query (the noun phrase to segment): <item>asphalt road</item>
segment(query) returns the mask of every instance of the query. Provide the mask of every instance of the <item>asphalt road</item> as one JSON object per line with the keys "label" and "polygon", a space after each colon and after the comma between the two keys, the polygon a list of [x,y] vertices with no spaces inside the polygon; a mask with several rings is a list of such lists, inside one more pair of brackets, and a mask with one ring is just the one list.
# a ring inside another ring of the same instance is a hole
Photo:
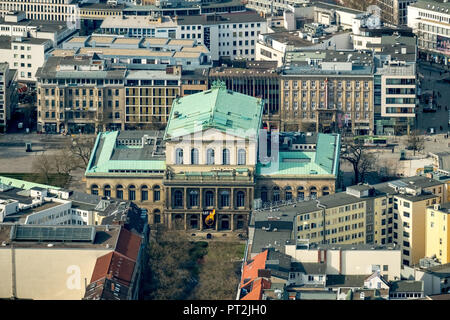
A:
{"label": "asphalt road", "polygon": [[[22,133],[18,134],[0,134],[0,172],[7,173],[24,173],[33,172],[33,161],[38,155],[45,154],[50,155],[55,153],[64,148],[64,146],[70,138],[70,136],[37,134],[35,133],[25,134]],[[85,183],[83,182],[84,170],[79,169],[72,172],[72,177],[67,188],[84,192],[85,190]],[[32,152],[25,152],[25,142],[31,142],[32,146]]]}
{"label": "asphalt road", "polygon": [[428,133],[430,128],[434,128],[436,133],[447,133],[450,129],[449,121],[450,99],[450,82],[447,82],[439,80],[446,74],[450,77],[450,73],[446,72],[441,69],[433,68],[428,65],[426,65],[419,63],[418,66],[419,79],[421,82],[421,92],[432,90],[435,92],[436,101],[438,108],[435,112],[423,112],[423,107],[419,107],[417,115],[417,127],[422,134]]}

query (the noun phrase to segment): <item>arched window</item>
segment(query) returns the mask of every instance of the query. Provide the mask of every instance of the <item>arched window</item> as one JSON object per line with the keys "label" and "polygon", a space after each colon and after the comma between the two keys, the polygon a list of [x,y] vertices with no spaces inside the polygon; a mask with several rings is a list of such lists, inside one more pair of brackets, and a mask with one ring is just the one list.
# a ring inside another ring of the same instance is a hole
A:
{"label": "arched window", "polygon": [[273,188],[273,200],[271,201],[277,202],[275,201],[280,201],[280,188],[276,186],[274,187]]}
{"label": "arched window", "polygon": [[132,201],[135,200],[136,200],[136,189],[134,185],[130,185],[128,188],[128,200]]}
{"label": "arched window", "polygon": [[223,160],[222,163],[224,165],[229,165],[230,163],[230,151],[227,149],[223,149],[222,160]]}
{"label": "arched window", "polygon": [[183,195],[182,191],[178,190],[177,189],[174,193],[174,207],[182,207],[183,205]]}
{"label": "arched window", "polygon": [[315,186],[311,186],[313,187],[310,187],[310,198],[312,199],[316,199],[317,197],[317,188]]}
{"label": "arched window", "polygon": [[220,206],[223,207],[229,207],[230,205],[230,192],[225,190],[220,192]]}
{"label": "arched window", "polygon": [[176,164],[183,164],[183,149],[179,148],[177,148],[175,154],[176,152]]}
{"label": "arched window", "polygon": [[189,193],[189,206],[193,207],[194,206],[198,206],[199,204],[199,192],[196,190],[190,190]]}
{"label": "arched window", "polygon": [[207,163],[208,165],[212,165],[215,164],[214,155],[214,149],[208,149],[207,152]]}
{"label": "arched window", "polygon": [[245,205],[245,193],[242,191],[238,191],[236,197],[236,203],[237,207],[244,207]]}
{"label": "arched window", "polygon": [[199,152],[197,148],[193,148],[192,150],[191,148],[191,164],[199,164]]}
{"label": "arched window", "polygon": [[292,188],[290,186],[286,186],[288,187],[285,187],[285,200],[288,201],[292,200]]}
{"label": "arched window", "polygon": [[91,194],[94,195],[98,195],[98,185],[94,184],[91,186]]}
{"label": "arched window", "polygon": [[246,163],[246,153],[245,149],[239,149],[238,152],[238,165],[245,165]]}
{"label": "arched window", "polygon": [[109,185],[105,185],[103,191],[104,196],[107,197],[111,197],[111,186]]}
{"label": "arched window", "polygon": [[205,206],[209,207],[214,206],[214,195],[213,191],[206,191],[205,194]]}
{"label": "arched window", "polygon": [[329,194],[330,192],[329,191],[329,187],[325,186],[326,187],[323,187],[322,191],[322,195],[324,195],[324,196]]}
{"label": "arched window", "polygon": [[153,201],[155,202],[160,201],[160,195],[161,191],[160,190],[160,186],[157,185],[153,187]]}
{"label": "arched window", "polygon": [[148,187],[146,185],[142,185],[144,186],[141,186],[141,201],[147,201],[148,199]]}
{"label": "arched window", "polygon": [[297,189],[297,200],[304,200],[305,193],[303,192],[305,191],[303,186],[299,186]]}
{"label": "arched window", "polygon": [[121,199],[123,199],[123,186],[121,185],[117,185],[116,188],[116,198]]}

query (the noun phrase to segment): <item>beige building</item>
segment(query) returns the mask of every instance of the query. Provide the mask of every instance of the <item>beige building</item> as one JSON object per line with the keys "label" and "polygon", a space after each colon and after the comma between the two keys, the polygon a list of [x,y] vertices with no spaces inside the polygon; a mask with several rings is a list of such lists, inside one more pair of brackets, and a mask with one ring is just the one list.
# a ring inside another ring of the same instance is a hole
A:
{"label": "beige building", "polygon": [[128,73],[126,77],[125,88],[125,129],[130,130],[150,126],[156,129],[160,129],[164,128],[168,120],[172,104],[176,97],[180,96],[181,72],[181,67],[175,66],[173,67],[167,67],[166,70],[133,70]]}
{"label": "beige building", "polygon": [[125,129],[125,92],[124,83],[126,70],[109,70],[104,61],[100,59],[95,55],[78,56],[63,56],[49,57],[43,67],[39,69],[36,75],[37,79],[38,131],[43,132],[93,133],[98,130]]}
{"label": "beige building", "polygon": [[0,224],[0,238],[2,245],[0,249],[0,266],[3,271],[0,276],[0,298],[11,298],[41,300],[80,300],[85,296],[86,284],[90,283],[98,258],[112,252],[118,252],[127,256],[133,253],[134,263],[140,263],[136,253],[140,251],[139,244],[126,253],[124,249],[134,236],[130,236],[128,231],[123,229],[119,226],[87,226],[83,227],[65,226],[52,227],[38,226],[28,226],[9,224]]}
{"label": "beige building", "polygon": [[[340,135],[322,135],[306,138],[306,134],[288,133],[277,138],[281,141],[279,156],[266,158],[269,162],[260,163],[261,155],[256,150],[267,147],[254,132],[259,132],[260,125],[258,115],[261,100],[227,90],[222,84],[215,82],[212,89],[174,100],[164,138],[159,131],[132,131],[106,132],[99,134],[85,175],[87,191],[104,196],[134,201],[149,211],[149,223],[164,223],[172,227],[178,226],[190,230],[238,231],[246,229],[248,216],[254,206],[261,206],[282,202],[334,193],[339,168],[338,163],[340,147]],[[204,220],[213,210],[215,219],[213,225],[207,225]]]}
{"label": "beige building", "polygon": [[286,64],[282,71],[280,89],[281,131],[347,132],[351,132],[356,135],[373,134],[374,126],[374,117],[373,94],[374,90],[373,77],[374,68],[372,56],[366,53],[320,50],[318,51],[304,51],[286,52]]}
{"label": "beige building", "polygon": [[450,239],[449,234],[450,220],[448,215],[450,212],[450,202],[445,204],[436,204],[427,208],[426,213],[426,227],[425,231],[426,241],[426,247],[425,256],[430,258],[435,257],[442,264],[446,264],[450,262]]}
{"label": "beige building", "polygon": [[443,196],[444,183],[421,176],[417,176],[371,186],[367,185],[357,185],[347,188],[346,192],[342,192],[319,197],[315,200],[296,202],[295,206],[287,205],[272,206],[277,210],[272,213],[268,212],[269,208],[254,210],[257,221],[253,225],[261,224],[260,220],[268,215],[272,218],[268,219],[269,229],[274,228],[278,229],[287,227],[277,222],[279,218],[290,221],[292,225],[286,239],[281,239],[280,244],[286,240],[293,241],[305,241],[309,243],[319,245],[323,244],[332,245],[346,244],[350,245],[371,244],[379,245],[396,244],[401,250],[402,264],[411,266],[418,263],[421,258],[425,257],[425,224],[426,208],[442,202]]}

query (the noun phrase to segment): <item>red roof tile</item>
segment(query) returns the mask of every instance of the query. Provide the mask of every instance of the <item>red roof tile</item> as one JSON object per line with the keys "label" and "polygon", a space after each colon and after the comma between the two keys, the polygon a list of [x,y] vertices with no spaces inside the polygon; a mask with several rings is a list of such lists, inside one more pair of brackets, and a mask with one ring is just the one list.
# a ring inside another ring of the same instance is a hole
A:
{"label": "red roof tile", "polygon": [[91,283],[103,278],[114,279],[124,284],[125,285],[129,285],[132,279],[133,274],[135,266],[135,262],[128,258],[116,252],[112,252],[98,258],[95,265],[91,280]]}
{"label": "red roof tile", "polygon": [[245,286],[246,285],[257,278],[258,276],[258,270],[263,269],[265,269],[265,264],[267,259],[268,251],[269,250],[266,250],[260,253],[251,260],[247,262],[243,269],[243,272],[241,280],[241,287]]}
{"label": "red roof tile", "polygon": [[135,261],[137,260],[138,255],[140,246],[142,241],[141,237],[134,233],[122,227],[119,236],[116,247],[116,251],[125,256]]}
{"label": "red roof tile", "polygon": [[91,283],[105,277],[108,273],[109,268],[113,254],[113,252],[111,252],[98,258],[97,259],[93,272],[90,283]]}
{"label": "red roof tile", "polygon": [[271,285],[270,281],[267,280],[262,278],[257,278],[259,279],[254,280],[252,285],[252,289],[248,294],[244,296],[241,300],[261,300],[262,298],[263,291],[264,289],[268,289],[272,286]]}

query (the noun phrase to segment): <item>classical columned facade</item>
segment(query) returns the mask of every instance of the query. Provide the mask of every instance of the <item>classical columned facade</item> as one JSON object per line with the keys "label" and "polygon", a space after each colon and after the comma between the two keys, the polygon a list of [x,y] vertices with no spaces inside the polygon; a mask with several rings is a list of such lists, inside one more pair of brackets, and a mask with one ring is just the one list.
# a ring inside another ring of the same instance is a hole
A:
{"label": "classical columned facade", "polygon": [[[233,231],[246,230],[248,223],[248,217],[252,209],[253,196],[254,192],[254,177],[250,174],[246,174],[241,176],[237,176],[235,170],[221,172],[228,173],[231,175],[222,177],[217,174],[205,177],[205,176],[190,177],[183,174],[173,174],[168,176],[163,182],[166,193],[166,200],[164,210],[167,221],[170,228],[175,228],[189,230],[205,231],[209,230],[224,231]],[[205,223],[205,217],[214,211],[215,211],[214,222],[210,226]]]}

